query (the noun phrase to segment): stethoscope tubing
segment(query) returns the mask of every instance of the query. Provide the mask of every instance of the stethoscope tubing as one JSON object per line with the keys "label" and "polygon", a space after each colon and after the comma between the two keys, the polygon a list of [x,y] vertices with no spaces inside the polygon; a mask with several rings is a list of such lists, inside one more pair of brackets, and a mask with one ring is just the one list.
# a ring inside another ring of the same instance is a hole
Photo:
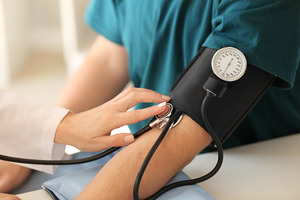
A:
{"label": "stethoscope tubing", "polygon": [[[84,158],[69,160],[44,160],[36,159],[20,158],[11,156],[1,155],[0,153],[0,160],[3,160],[18,163],[34,164],[41,165],[67,165],[80,164],[94,161],[104,157],[118,150],[123,147],[113,147],[93,156],[88,157]],[[149,126],[149,124],[145,126],[145,127],[134,134],[134,137],[137,138],[143,134],[149,131],[152,127]]]}

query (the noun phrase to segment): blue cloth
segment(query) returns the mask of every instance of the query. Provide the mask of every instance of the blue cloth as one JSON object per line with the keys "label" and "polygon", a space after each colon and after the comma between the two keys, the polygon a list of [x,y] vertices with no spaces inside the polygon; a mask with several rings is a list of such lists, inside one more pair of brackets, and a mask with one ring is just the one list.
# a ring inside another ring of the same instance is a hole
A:
{"label": "blue cloth", "polygon": [[[66,175],[80,171],[86,169],[102,165],[109,161],[114,155],[120,151],[119,149],[111,154],[110,154],[103,158],[90,162],[81,164],[71,165],[62,165],[58,166],[54,174],[53,175],[38,171],[33,171],[30,176],[22,186],[16,189],[11,193],[13,194],[19,194],[24,193],[30,191],[37,190],[41,189],[41,186],[45,181],[50,180]],[[79,159],[88,157],[100,153],[100,152],[95,153],[87,152],[81,152],[74,154],[65,158],[64,160]]]}
{"label": "blue cloth", "polygon": [[[300,98],[300,72],[298,68],[300,60],[300,0],[263,0],[257,1],[241,0],[237,1],[231,0],[214,0],[210,1],[190,0],[92,0],[86,12],[86,21],[95,31],[110,40],[125,47],[129,57],[128,62],[130,77],[135,87],[148,88],[164,94],[168,94],[175,80],[188,64],[201,46],[205,46],[217,49],[224,46],[233,46],[243,51],[249,63],[278,76],[273,88],[271,88],[240,126],[224,144],[225,148],[232,147],[300,132],[300,110],[299,106]],[[133,133],[141,129],[148,121],[129,126]],[[139,104],[136,108],[143,108],[149,104]],[[295,86],[289,90],[283,90],[278,88],[289,88]]]}
{"label": "blue cloth", "polygon": [[[103,163],[102,165],[77,172],[47,181],[43,184],[46,188],[52,191],[58,199],[63,200],[67,200],[74,199],[89,183],[96,175],[103,166]],[[157,198],[159,200],[180,200],[184,199],[193,200],[216,200],[211,195],[204,190],[204,189],[197,185],[186,186],[177,188],[170,191]],[[173,178],[169,183],[190,179],[185,173],[181,172]]]}

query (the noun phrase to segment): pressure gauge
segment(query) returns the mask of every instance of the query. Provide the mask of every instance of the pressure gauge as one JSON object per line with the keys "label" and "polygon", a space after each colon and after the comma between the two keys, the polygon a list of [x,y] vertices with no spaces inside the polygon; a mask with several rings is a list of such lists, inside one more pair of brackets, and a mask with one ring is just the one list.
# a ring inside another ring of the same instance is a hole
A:
{"label": "pressure gauge", "polygon": [[231,82],[240,79],[244,74],[246,70],[247,66],[247,62],[245,57],[243,53],[237,49],[232,47],[226,47],[219,49],[214,55],[211,62],[212,68],[213,71],[216,76],[225,81]]}

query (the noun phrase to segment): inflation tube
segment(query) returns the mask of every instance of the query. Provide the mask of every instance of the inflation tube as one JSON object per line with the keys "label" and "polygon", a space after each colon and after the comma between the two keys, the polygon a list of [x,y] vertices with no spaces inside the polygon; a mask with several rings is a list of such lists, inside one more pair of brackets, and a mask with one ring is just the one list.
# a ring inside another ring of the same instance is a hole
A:
{"label": "inflation tube", "polygon": [[222,96],[218,96],[218,98],[212,98],[206,109],[207,118],[222,144],[237,127],[250,111],[256,104],[267,90],[275,79],[275,76],[249,64],[248,63],[246,73],[239,79],[232,82],[227,82],[216,77],[212,71],[211,62],[212,58],[217,50],[203,47],[187,68],[178,79],[173,86],[169,95],[171,98],[171,102],[174,107],[189,116],[201,126],[206,129],[201,113],[202,111],[201,106],[204,99],[207,94],[207,90],[203,89],[203,86],[209,87],[212,86],[212,90],[216,90],[216,93],[220,92]]}
{"label": "inflation tube", "polygon": [[[222,144],[232,133],[261,98],[276,78],[275,76],[249,64],[247,65],[247,69],[243,76],[237,80],[229,82],[221,79],[214,74],[211,65],[212,59],[218,50],[203,47],[176,81],[169,94],[171,98],[170,102],[173,106],[175,111],[174,113],[175,117],[171,116],[170,120],[148,154],[137,176],[133,193],[135,200],[139,199],[138,193],[140,181],[147,166],[156,150],[166,134],[169,126],[176,117],[181,114],[185,114],[189,116],[207,131],[211,136],[213,140],[212,145],[217,148],[218,156],[218,160],[214,168],[207,174],[201,177],[195,179],[177,182],[164,187],[147,199],[155,199],[170,190],[181,186],[199,183],[213,176],[220,169],[223,159],[223,153]],[[231,63],[232,59],[228,63],[228,67]]]}
{"label": "inflation tube", "polygon": [[[218,160],[215,167],[208,174],[196,179],[178,182],[164,187],[148,199],[155,199],[164,193],[172,189],[180,186],[194,184],[206,180],[215,174],[221,166],[223,158],[223,154],[222,143],[228,138],[268,89],[276,77],[248,63],[246,72],[242,77],[235,81],[229,82],[222,80],[214,74],[211,65],[212,58],[216,54],[217,50],[203,47],[176,81],[169,94],[171,98],[170,102],[173,106],[173,112],[159,137],[149,152],[138,174],[135,182],[133,194],[135,200],[139,199],[138,193],[139,185],[145,170],[156,150],[167,133],[172,123],[177,121],[182,114],[186,114],[206,130],[211,136],[213,140],[213,146],[218,150]],[[32,164],[53,165],[59,165],[78,164],[99,159],[119,149],[119,147],[114,147],[107,150],[97,155],[86,158],[74,160],[37,160],[11,157],[9,156],[0,155],[0,159],[15,162]],[[150,130],[155,119],[155,118],[141,130],[134,134],[136,138]],[[232,63],[230,61],[228,66]]]}

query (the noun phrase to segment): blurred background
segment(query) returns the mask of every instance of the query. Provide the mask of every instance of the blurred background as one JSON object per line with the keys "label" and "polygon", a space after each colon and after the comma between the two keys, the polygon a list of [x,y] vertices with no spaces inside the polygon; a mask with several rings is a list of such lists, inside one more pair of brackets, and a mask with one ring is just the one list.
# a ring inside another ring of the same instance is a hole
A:
{"label": "blurred background", "polygon": [[68,77],[79,67],[83,58],[89,47],[96,38],[96,34],[85,24],[84,15],[88,0],[53,0],[49,1],[37,0],[0,0],[0,88],[12,90],[16,92],[47,103],[54,104],[67,81]]}
{"label": "blurred background", "polygon": [[67,79],[80,64],[84,55],[95,38],[96,34],[88,28],[84,21],[84,15],[85,9],[89,1],[87,0],[53,0],[49,1],[35,0],[0,0],[0,88],[10,89],[45,102],[53,104],[57,98],[66,82]]}

